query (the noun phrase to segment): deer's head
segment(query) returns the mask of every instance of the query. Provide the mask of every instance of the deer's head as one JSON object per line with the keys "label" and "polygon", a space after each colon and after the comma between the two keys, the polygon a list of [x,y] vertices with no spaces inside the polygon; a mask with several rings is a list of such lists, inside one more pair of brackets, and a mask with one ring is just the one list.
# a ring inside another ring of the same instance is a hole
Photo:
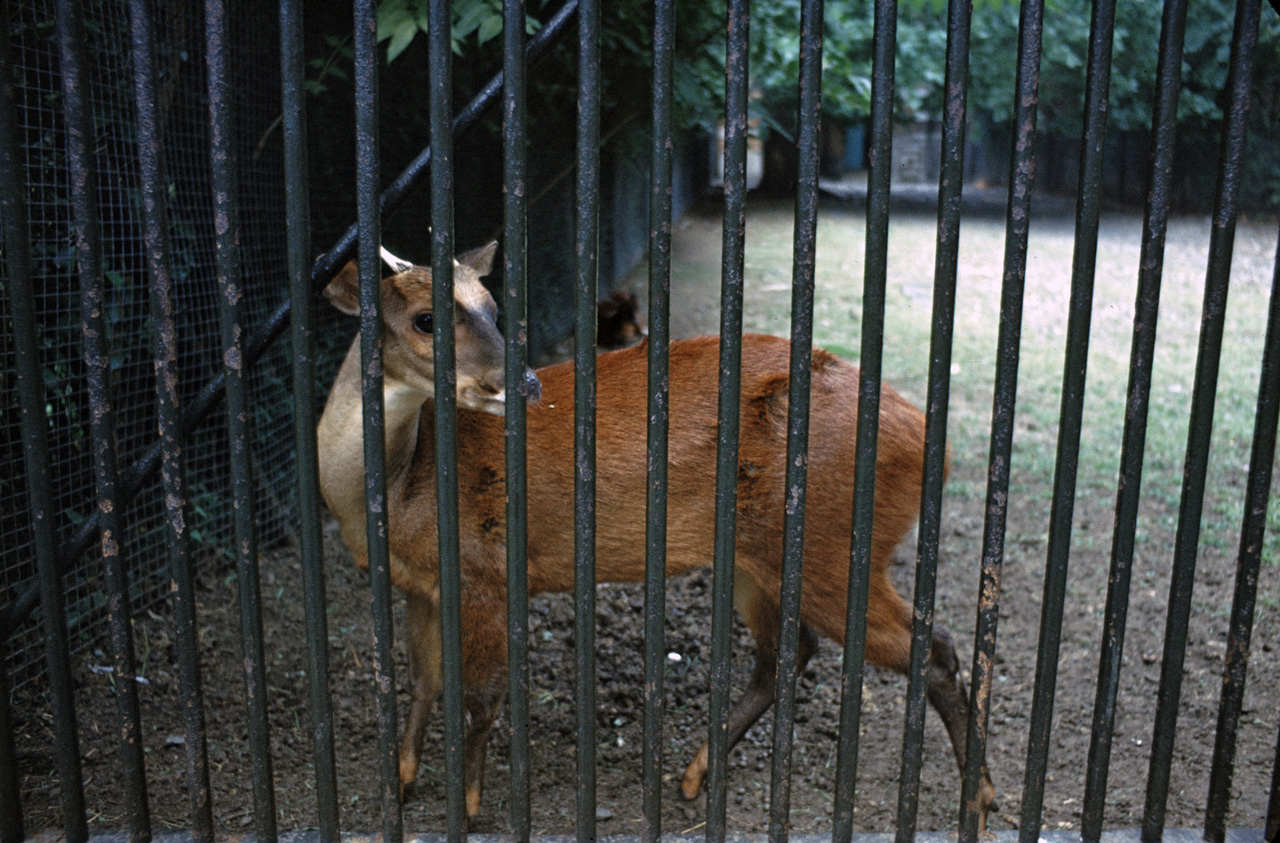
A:
{"label": "deer's head", "polygon": [[[497,304],[480,280],[491,271],[497,242],[456,257],[453,265],[454,287],[454,335],[458,405],[502,415],[505,403],[504,344],[496,323]],[[394,273],[382,280],[381,299],[384,328],[383,361],[385,378],[427,396],[434,395],[434,339],[433,286],[431,270],[397,258],[384,249],[381,255]],[[352,315],[359,314],[359,279],[356,264],[349,262],[325,289],[325,295],[340,311]],[[542,387],[533,371],[526,369],[521,391],[530,404],[538,402]]]}

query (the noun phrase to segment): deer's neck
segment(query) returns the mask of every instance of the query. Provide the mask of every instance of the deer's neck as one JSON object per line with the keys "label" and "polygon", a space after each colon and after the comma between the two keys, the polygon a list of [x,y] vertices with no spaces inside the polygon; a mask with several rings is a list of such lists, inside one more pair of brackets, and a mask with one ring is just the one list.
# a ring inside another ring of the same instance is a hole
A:
{"label": "deer's neck", "polygon": [[[335,380],[317,429],[321,490],[328,506],[340,523],[345,541],[358,557],[365,546],[365,482],[359,337],[357,336]],[[414,459],[418,448],[418,430],[421,414],[430,397],[387,376],[383,387],[386,455],[386,483],[388,500],[396,500]]]}

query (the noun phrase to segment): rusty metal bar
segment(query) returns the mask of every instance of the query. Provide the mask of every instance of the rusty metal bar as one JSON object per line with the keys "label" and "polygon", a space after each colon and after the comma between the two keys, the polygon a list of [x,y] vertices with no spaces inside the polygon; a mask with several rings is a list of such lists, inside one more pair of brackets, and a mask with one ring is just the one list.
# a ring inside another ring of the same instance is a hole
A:
{"label": "rusty metal bar", "polygon": [[796,688],[801,628],[801,594],[806,502],[815,269],[817,226],[823,18],[823,0],[805,0],[800,9],[800,59],[798,125],[798,163],[793,252],[788,422],[783,549],[779,611],[778,653],[768,833],[772,843],[783,843],[787,839],[790,804],[790,777],[796,703]]}
{"label": "rusty metal bar", "polygon": [[26,839],[22,808],[16,751],[14,743],[14,729],[10,706],[10,685],[8,677],[8,666],[6,658],[0,652],[0,843],[21,843]]}
{"label": "rusty metal bar", "polygon": [[1238,557],[1236,581],[1223,673],[1223,684],[1207,802],[1204,838],[1209,843],[1224,843],[1236,755],[1237,728],[1242,707],[1261,557],[1266,528],[1266,516],[1271,487],[1271,474],[1276,450],[1277,424],[1280,420],[1280,318],[1280,253],[1278,249],[1261,370],[1253,439]]}
{"label": "rusty metal bar", "polygon": [[647,386],[647,449],[646,552],[644,639],[645,643],[642,824],[640,833],[644,843],[659,843],[662,835],[663,763],[663,708],[664,702],[667,509],[670,402],[669,372],[671,249],[674,138],[672,120],[675,29],[675,0],[654,0],[651,156],[649,203],[649,330]]}
{"label": "rusty metal bar", "polygon": [[121,545],[124,533],[118,501],[119,479],[112,405],[110,344],[103,312],[105,306],[95,158],[92,147],[92,129],[86,91],[83,13],[78,1],[62,0],[56,10],[67,141],[66,162],[73,188],[71,202],[75,224],[76,264],[81,280],[81,315],[97,505],[100,531],[99,553],[104,567],[108,598],[108,623],[124,790],[131,838],[144,843],[152,838],[146,783],[128,581]]}
{"label": "rusty metal bar", "polygon": [[277,837],[275,801],[267,706],[268,702],[258,562],[251,436],[243,339],[246,320],[246,307],[241,270],[239,204],[233,114],[234,103],[229,81],[227,15],[225,0],[207,0],[205,7],[206,58],[210,133],[209,142],[219,316],[226,389],[226,417],[232,479],[233,525],[248,737],[252,762],[255,834],[265,843],[274,843]]}
{"label": "rusty metal bar", "polygon": [[925,458],[919,526],[910,665],[896,827],[896,843],[909,843],[915,835],[926,701],[925,673],[933,636],[934,599],[943,487],[947,465],[946,434],[962,190],[967,66],[971,10],[967,0],[954,0],[949,4],[941,167],[939,181],[938,220],[926,427]]}
{"label": "rusty metal bar", "polygon": [[724,198],[717,439],[716,520],[714,543],[712,630],[709,706],[706,829],[707,843],[723,843],[726,836],[727,753],[728,746],[727,721],[731,681],[732,613],[735,553],[741,378],[743,273],[744,267],[749,37],[749,0],[728,0],[726,30],[726,95],[724,149]]}
{"label": "rusty metal bar", "polygon": [[397,843],[403,839],[403,821],[399,796],[397,737],[397,707],[394,663],[386,476],[385,422],[383,390],[381,272],[381,210],[379,200],[380,161],[378,135],[378,76],[380,57],[376,37],[376,5],[373,0],[355,0],[353,12],[356,154],[357,252],[359,287],[363,453],[365,470],[366,536],[374,637],[373,661],[378,733],[377,761],[378,801],[381,807],[383,841]]}
{"label": "rusty metal bar", "polygon": [[1272,777],[1264,830],[1264,840],[1268,843],[1276,843],[1280,838],[1280,737],[1277,737],[1275,760],[1273,764]]}
{"label": "rusty metal bar", "polygon": [[596,838],[596,680],[595,675],[596,573],[596,351],[599,225],[601,89],[600,52],[600,7],[597,0],[580,0],[578,36],[577,160],[575,246],[576,250],[574,356],[574,576],[577,748],[577,839],[583,843]]}
{"label": "rusty metal bar", "polygon": [[464,700],[462,684],[461,582],[458,516],[458,498],[454,281],[454,186],[452,117],[452,63],[450,3],[446,0],[432,0],[428,6],[429,120],[432,154],[430,174],[433,307],[435,457],[440,594],[440,621],[442,632],[446,810],[446,830],[450,843],[463,840],[466,826],[465,801]]}
{"label": "rusty metal bar", "polygon": [[1212,430],[1216,388],[1235,231],[1252,75],[1252,63],[1259,32],[1260,0],[1241,0],[1237,7],[1226,93],[1228,98],[1221,148],[1218,187],[1211,231],[1202,320],[1182,488],[1164,644],[1142,830],[1143,843],[1156,843],[1163,835],[1190,610]]}
{"label": "rusty metal bar", "polygon": [[870,168],[868,186],[861,337],[853,519],[841,681],[840,725],[832,829],[833,843],[850,843],[852,837],[866,636],[866,617],[869,594],[883,348],[893,120],[897,7],[895,0],[877,0],[875,6],[870,127]]}
{"label": "rusty metal bar", "polygon": [[1096,259],[1098,225],[1101,202],[1102,152],[1104,147],[1115,9],[1114,0],[1101,0],[1093,6],[1086,90],[1080,173],[1076,214],[1076,227],[1059,427],[1053,501],[1051,508],[1047,567],[1050,571],[1047,580],[1065,576],[1068,563],[1079,449]]}
{"label": "rusty metal bar", "polygon": [[212,804],[198,653],[194,577],[186,521],[186,487],[183,426],[179,394],[179,379],[167,207],[167,194],[157,97],[154,29],[147,0],[131,0],[130,9],[135,98],[138,111],[138,150],[144,223],[144,241],[151,286],[152,323],[158,409],[159,438],[166,509],[167,536],[174,587],[175,628],[183,702],[188,787],[192,804],[193,836],[202,843],[213,841]]}
{"label": "rusty metal bar", "polygon": [[59,778],[63,831],[70,843],[84,843],[88,836],[84,802],[83,784],[61,576],[57,566],[53,519],[54,515],[47,443],[44,386],[40,372],[36,314],[25,201],[25,181],[15,103],[13,103],[7,44],[0,47],[0,70],[5,81],[0,87],[0,218],[2,222],[15,355],[15,368],[26,481],[38,575],[38,592],[42,611],[49,692],[55,727],[55,752]]}
{"label": "rusty metal bar", "polygon": [[991,670],[996,642],[999,584],[1003,566],[1010,468],[1015,421],[1020,342],[1033,177],[1035,165],[1034,148],[1044,8],[1042,0],[1028,0],[1021,5],[1018,66],[1015,87],[1014,116],[1015,138],[1011,156],[1009,199],[1007,211],[1004,264],[992,418],[979,598],[962,791],[959,839],[965,843],[976,843],[979,831],[978,796],[982,778],[991,695]]}
{"label": "rusty metal bar", "polygon": [[[1101,832],[1102,812],[1120,677],[1142,475],[1142,469],[1170,197],[1169,191],[1175,148],[1175,122],[1180,83],[1187,3],[1183,0],[1173,0],[1165,5],[1157,70],[1156,99],[1153,108],[1153,136],[1135,312],[1112,551],[1089,754],[1086,769],[1083,829],[1095,837]],[[1032,743],[1047,746],[1053,684],[1043,687],[1038,674],[1032,720]],[[1027,827],[1039,829],[1045,770],[1041,763],[1035,783],[1029,777],[1024,793],[1024,811],[1035,806],[1035,822]],[[1061,623],[1065,570],[1054,578],[1060,581],[1052,607]],[[1056,648],[1050,659],[1051,669],[1056,668]],[[1045,605],[1050,607],[1047,576]],[[1032,843],[1029,829],[1022,843]],[[1037,707],[1045,719],[1037,721]],[[1037,802],[1026,802],[1031,795]]]}
{"label": "rusty metal bar", "polygon": [[314,317],[310,274],[310,218],[307,158],[302,0],[280,0],[282,102],[289,294],[292,313],[290,340],[293,364],[294,429],[299,506],[299,546],[302,564],[308,655],[307,673],[320,843],[337,843],[339,833],[333,713],[329,689],[328,629],[325,605],[325,584],[316,434]]}
{"label": "rusty metal bar", "polygon": [[527,287],[527,161],[526,142],[528,125],[525,22],[526,6],[524,0],[505,0],[504,5],[504,96],[503,117],[504,167],[504,281],[505,387],[509,399],[505,411],[506,517],[508,659],[508,698],[510,729],[510,816],[513,839],[526,843],[531,833],[529,698],[531,680],[528,658],[528,621],[527,497],[527,402],[523,401],[528,352]]}

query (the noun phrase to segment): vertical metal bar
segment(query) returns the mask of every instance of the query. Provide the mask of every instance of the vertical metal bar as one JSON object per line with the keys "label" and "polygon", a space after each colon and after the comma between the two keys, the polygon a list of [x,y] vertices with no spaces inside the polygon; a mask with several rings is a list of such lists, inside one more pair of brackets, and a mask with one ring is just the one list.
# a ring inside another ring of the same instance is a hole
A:
{"label": "vertical metal bar", "polygon": [[914,616],[897,818],[896,841],[906,843],[914,838],[917,814],[926,696],[925,680],[926,660],[932,643],[935,584],[943,486],[947,465],[946,432],[963,172],[966,85],[971,7],[965,0],[953,0],[949,5],[944,109],[929,379],[927,408],[925,456],[914,601]]}
{"label": "vertical metal bar", "polygon": [[13,737],[14,730],[10,707],[10,687],[7,660],[0,652],[0,843],[22,843],[26,838],[24,827],[16,753]]}
{"label": "vertical metal bar", "polygon": [[[1157,94],[1153,109],[1153,134],[1148,173],[1148,186],[1133,333],[1111,559],[1089,753],[1087,760],[1081,836],[1095,842],[1101,834],[1111,743],[1119,685],[1141,484],[1143,459],[1170,197],[1169,191],[1175,147],[1175,119],[1180,86],[1187,3],[1183,0],[1172,0],[1165,5],[1157,72]],[[1050,728],[1053,684],[1042,686],[1038,677],[1033,705],[1029,756],[1035,747],[1040,755],[1033,779],[1030,759],[1023,799],[1024,828],[1022,843],[1034,843],[1031,835],[1039,831]],[[1061,623],[1065,572],[1051,568],[1046,579],[1045,613],[1054,612],[1052,650],[1045,651],[1048,668],[1056,679],[1057,646]],[[1057,581],[1052,604],[1049,597],[1049,580]],[[1045,621],[1042,617],[1041,648],[1046,648]]]}
{"label": "vertical metal bar", "polygon": [[724,204],[720,336],[716,495],[716,522],[714,544],[712,630],[710,680],[706,831],[707,843],[724,843],[726,832],[727,750],[727,720],[731,682],[732,610],[735,555],[741,374],[743,272],[744,266],[749,39],[749,0],[728,0],[726,30],[726,98],[724,150]]}
{"label": "vertical metal bar", "polygon": [[226,416],[232,478],[233,520],[248,735],[252,760],[255,831],[258,838],[266,843],[273,843],[277,836],[274,792],[267,707],[268,703],[255,520],[251,437],[243,341],[246,305],[241,274],[239,209],[232,96],[229,79],[229,52],[225,0],[207,0],[205,7],[206,62],[209,104],[211,184],[214,217],[216,268],[219,292],[218,305],[226,395]]}
{"label": "vertical metal bar", "polygon": [[0,70],[6,83],[0,86],[0,207],[15,352],[15,369],[28,499],[36,555],[50,697],[55,727],[55,749],[59,778],[63,831],[70,843],[83,843],[88,837],[62,584],[56,565],[53,506],[47,442],[44,388],[40,370],[36,314],[25,202],[25,182],[16,110],[10,74],[7,44],[0,46]]}
{"label": "vertical metal bar", "polygon": [[450,3],[446,0],[431,0],[429,7],[429,121],[432,146],[431,175],[432,271],[433,282],[436,469],[440,587],[440,622],[442,627],[447,834],[451,843],[461,840],[465,833],[464,698],[462,684],[461,635],[461,582],[459,540],[454,327],[455,323],[453,262],[454,248],[453,192],[454,188],[452,117],[452,63]]}
{"label": "vertical metal bar", "polygon": [[673,212],[673,129],[672,120],[675,19],[675,0],[654,0],[651,158],[649,205],[649,303],[648,383],[645,614],[644,631],[645,651],[642,826],[642,843],[659,843],[662,834],[661,815],[663,791],[663,724],[665,649],[664,644],[670,391],[669,382],[671,231]]}
{"label": "vertical metal bar", "polygon": [[380,258],[380,212],[378,190],[381,169],[378,141],[378,84],[379,54],[376,37],[376,8],[373,0],[358,0],[354,4],[354,52],[356,148],[356,186],[362,378],[363,449],[366,480],[366,531],[374,636],[374,667],[378,728],[378,776],[383,838],[388,843],[399,843],[403,835],[403,821],[399,796],[396,696],[391,605],[383,382]]}
{"label": "vertical metal bar", "polygon": [[1274,763],[1263,838],[1266,843],[1276,843],[1280,838],[1280,738],[1278,736]]}
{"label": "vertical metal bar", "polygon": [[1230,68],[1227,84],[1228,104],[1221,148],[1218,187],[1212,226],[1200,338],[1177,531],[1164,646],[1142,830],[1143,843],[1155,843],[1163,834],[1189,619],[1212,428],[1216,388],[1232,256],[1252,72],[1253,53],[1258,39],[1260,0],[1242,0],[1237,6]]}
{"label": "vertical metal bar", "polygon": [[67,166],[73,186],[71,199],[76,232],[76,263],[81,279],[81,317],[90,410],[90,424],[99,525],[99,551],[105,570],[108,596],[108,618],[125,800],[132,839],[145,843],[152,838],[148,803],[127,574],[120,545],[123,534],[120,515],[119,480],[110,385],[110,349],[105,318],[99,218],[97,204],[96,166],[91,144],[92,133],[86,93],[84,34],[81,5],[73,0],[61,0],[56,11],[67,137]]}
{"label": "vertical metal bar", "polygon": [[575,345],[574,366],[574,451],[575,473],[574,498],[575,555],[574,573],[577,734],[577,807],[576,830],[579,841],[594,841],[596,834],[595,624],[596,440],[596,355],[600,140],[600,70],[599,65],[600,9],[598,0],[581,0],[579,14],[576,221]]}
{"label": "vertical metal bar", "polygon": [[333,715],[329,689],[328,630],[325,606],[325,585],[316,431],[313,289],[310,283],[310,232],[305,99],[305,52],[303,42],[303,13],[301,0],[280,0],[282,102],[286,209],[286,242],[292,317],[290,340],[293,362],[294,436],[297,465],[300,546],[307,631],[309,704],[314,759],[318,826],[321,843],[337,843],[339,831]]}
{"label": "vertical metal bar", "polygon": [[508,662],[508,688],[510,731],[511,832],[516,841],[528,842],[531,831],[531,809],[529,708],[530,672],[528,660],[527,461],[525,372],[527,365],[527,114],[525,0],[505,0],[504,5],[504,216],[505,220],[504,277],[505,388],[508,396],[505,418]]}
{"label": "vertical metal bar", "polygon": [[138,117],[138,149],[144,224],[144,241],[151,285],[151,301],[159,431],[170,563],[174,581],[175,633],[178,642],[180,682],[182,689],[188,786],[192,803],[193,837],[202,843],[213,840],[212,806],[198,653],[194,580],[186,522],[184,438],[179,395],[176,336],[167,213],[167,183],[163,166],[159,108],[157,99],[154,31],[147,0],[131,0],[131,38]]}
{"label": "vertical metal bar", "polygon": [[869,595],[879,419],[887,267],[897,9],[896,0],[877,0],[875,7],[870,125],[870,168],[868,188],[861,339],[853,519],[841,681],[840,727],[833,813],[833,843],[850,843],[852,836],[866,636],[866,615]]}
{"label": "vertical metal bar", "polygon": [[968,725],[961,798],[960,841],[975,843],[979,830],[978,794],[981,785],[992,687],[991,678],[997,632],[999,583],[1002,570],[1012,444],[1016,408],[1017,380],[1033,174],[1034,170],[1034,144],[1043,16],[1042,0],[1029,0],[1021,6],[1018,66],[1014,107],[1015,143],[1012,149],[999,335],[993,404],[985,522]]}
{"label": "vertical metal bar", "polygon": [[1250,466],[1247,485],[1234,597],[1223,672],[1223,685],[1210,781],[1204,836],[1209,843],[1224,843],[1235,759],[1237,728],[1242,706],[1261,556],[1266,528],[1266,514],[1271,485],[1271,472],[1276,451],[1277,424],[1280,420],[1280,311],[1280,253],[1278,249],[1261,371]]}
{"label": "vertical metal bar", "polygon": [[801,595],[807,479],[815,258],[818,199],[818,174],[823,18],[823,0],[805,0],[800,11],[800,61],[798,125],[798,174],[794,234],[788,422],[783,553],[779,613],[779,627],[769,829],[771,842],[782,843],[787,839],[790,799],[790,782],[801,613]]}

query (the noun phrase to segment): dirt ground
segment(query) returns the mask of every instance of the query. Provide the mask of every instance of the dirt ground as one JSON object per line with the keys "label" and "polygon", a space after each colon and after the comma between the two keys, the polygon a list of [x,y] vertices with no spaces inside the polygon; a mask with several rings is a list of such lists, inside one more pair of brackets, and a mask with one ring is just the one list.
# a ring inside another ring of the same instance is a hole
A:
{"label": "dirt ground", "polygon": [[[1076,528],[1097,538],[1073,551],[1044,813],[1045,828],[1079,828],[1115,498],[1089,495],[1076,502]],[[1048,502],[1010,510],[988,758],[1003,810],[991,819],[993,829],[1017,828],[1035,668]],[[326,536],[329,634],[342,829],[379,831],[368,587],[331,525]],[[598,833],[636,833],[640,827],[642,699],[642,593],[634,586],[602,586],[598,606]],[[287,546],[263,553],[262,573],[276,799],[280,829],[311,829],[315,822],[300,562]],[[1235,567],[1233,544],[1200,553],[1167,820],[1169,827],[1198,827],[1203,821]],[[572,603],[565,595],[536,597],[531,606],[533,827],[536,833],[572,832],[575,800]],[[249,767],[234,577],[223,569],[201,576],[199,622],[216,825],[223,835],[251,831]],[[1108,788],[1106,827],[1132,827],[1141,823],[1168,589],[1165,555],[1134,581]],[[670,584],[665,646],[681,660],[669,662],[665,719],[667,788],[664,831],[700,831],[706,801],[685,802],[678,794],[679,774],[706,734],[710,574],[703,571]],[[1255,828],[1263,824],[1275,750],[1280,660],[1274,559],[1265,568],[1238,747],[1229,826]],[[157,827],[189,827],[174,646],[169,619],[154,615],[138,619],[135,631],[146,685],[141,687],[151,810]],[[795,832],[829,832],[839,707],[840,649],[826,641],[800,680],[790,821]],[[966,675],[970,664],[977,560],[982,542],[984,464],[958,460],[950,486],[979,492],[948,495],[944,513],[936,614],[954,632]],[[894,824],[906,681],[871,667],[865,678],[855,823],[859,831],[888,831]],[[99,652],[79,660],[76,670],[80,736],[92,826],[100,830],[126,828],[118,767],[110,676],[89,669],[110,660]],[[32,833],[59,826],[51,715],[38,687],[27,686],[16,695],[15,718],[27,830]],[[754,832],[767,828],[772,716],[766,714],[730,758],[729,829]],[[918,828],[952,830],[958,813],[958,788],[952,753],[936,714],[927,718]],[[443,829],[442,734],[438,714],[428,734],[418,791],[405,808],[405,829],[424,832]],[[507,828],[507,741],[501,719],[488,755],[486,800],[472,831],[501,832]],[[744,686],[750,667],[749,638],[739,624],[734,664],[735,693]],[[719,218],[694,218],[682,224],[680,238],[718,238]],[[707,309],[692,304],[681,308],[676,331],[715,330],[697,315]],[[895,576],[903,593],[911,594],[913,548],[900,548]],[[1173,540],[1171,526],[1149,544],[1163,548]],[[402,686],[406,668],[401,654],[396,670]]]}

